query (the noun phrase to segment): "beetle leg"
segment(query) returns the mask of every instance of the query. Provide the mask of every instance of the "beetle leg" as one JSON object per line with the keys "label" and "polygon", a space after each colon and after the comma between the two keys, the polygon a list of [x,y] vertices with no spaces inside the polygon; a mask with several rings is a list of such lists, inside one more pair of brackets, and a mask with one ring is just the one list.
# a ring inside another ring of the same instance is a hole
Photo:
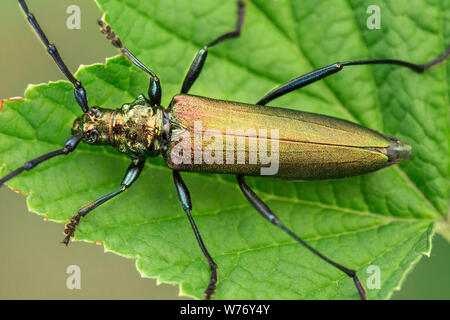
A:
{"label": "beetle leg", "polygon": [[101,32],[104,34],[114,47],[118,48],[124,56],[136,66],[145,72],[150,75],[150,82],[148,91],[150,103],[154,106],[159,106],[161,102],[161,87],[159,79],[154,72],[149,69],[137,58],[131,53],[127,47],[123,46],[122,42],[119,36],[111,29],[110,25],[106,25],[100,18],[97,22],[101,28]]}
{"label": "beetle leg", "polygon": [[29,22],[45,46],[48,52],[60,69],[71,83],[73,84],[74,88],[74,95],[77,102],[85,114],[88,110],[88,103],[87,98],[86,91],[82,85],[82,83],[75,78],[63,61],[56,47],[53,43],[50,43],[48,39],[38,23],[34,15],[30,13],[25,1],[23,0],[18,0],[21,7],[26,15]]}
{"label": "beetle leg", "polygon": [[233,30],[223,34],[207,44],[199,51],[191,65],[189,70],[185,77],[184,81],[182,86],[181,93],[188,93],[193,84],[198,77],[202,69],[206,59],[207,58],[208,48],[220,43],[225,40],[230,38],[239,37],[244,22],[245,8],[245,4],[243,0],[237,0],[238,8],[238,18],[236,28]]}
{"label": "beetle leg", "polygon": [[365,60],[351,61],[339,63],[335,63],[325,67],[318,69],[294,79],[278,87],[271,91],[258,101],[257,105],[264,105],[271,101],[292,91],[306,86],[312,83],[322,79],[342,70],[344,66],[364,65],[387,64],[406,67],[416,72],[421,73],[425,72],[426,70],[443,61],[450,55],[450,47],[442,55],[426,64],[415,64],[401,60],[391,59],[381,59]]}
{"label": "beetle leg", "polygon": [[126,172],[123,180],[121,184],[121,188],[96,200],[91,202],[79,209],[78,213],[70,219],[70,222],[66,225],[64,233],[66,236],[62,242],[66,245],[68,245],[75,232],[76,228],[79,223],[81,218],[88,214],[91,211],[107,201],[113,198],[124,191],[129,187],[136,181],[140,174],[144,166],[145,161],[137,161],[131,163]]}
{"label": "beetle leg", "polygon": [[18,168],[4,177],[0,179],[0,187],[7,181],[13,178],[18,175],[24,171],[28,171],[34,168],[41,163],[54,157],[60,155],[66,155],[75,150],[81,140],[81,135],[75,135],[66,141],[63,148],[51,152],[29,161],[23,166]]}
{"label": "beetle leg", "polygon": [[355,285],[362,300],[367,300],[366,291],[362,283],[359,279],[357,275],[355,270],[349,269],[331,260],[313,248],[304,241],[290,230],[282,224],[280,220],[271,210],[250,188],[246,183],[243,175],[238,175],[237,178],[239,186],[241,190],[247,199],[263,217],[270,221],[273,224],[279,227],[295,240],[312,252],[314,254],[326,262],[330,264],[343,272],[353,279]]}
{"label": "beetle leg", "polygon": [[204,244],[198,229],[191,214],[192,207],[190,195],[188,189],[184,183],[179,172],[174,170],[173,171],[173,178],[181,204],[183,209],[186,213],[190,222],[191,226],[193,230],[198,243],[203,253],[209,264],[211,272],[210,282],[205,291],[205,299],[210,300],[214,294],[216,289],[216,285],[218,282],[217,269],[217,265],[212,258],[206,248]]}

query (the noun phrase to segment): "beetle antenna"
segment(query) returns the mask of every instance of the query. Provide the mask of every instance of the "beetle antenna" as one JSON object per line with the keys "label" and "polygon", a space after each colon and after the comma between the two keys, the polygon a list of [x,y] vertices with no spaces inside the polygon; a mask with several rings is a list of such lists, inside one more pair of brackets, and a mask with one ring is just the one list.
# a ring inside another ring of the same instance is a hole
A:
{"label": "beetle antenna", "polygon": [[71,82],[74,87],[74,95],[77,102],[85,114],[88,110],[88,104],[86,91],[82,85],[82,83],[75,78],[66,65],[63,61],[55,45],[49,41],[43,30],[42,30],[35,17],[32,13],[30,13],[26,3],[24,0],[18,0],[30,24],[33,28],[46,48],[49,54],[69,81]]}
{"label": "beetle antenna", "polygon": [[66,155],[74,150],[78,145],[81,140],[82,135],[75,135],[66,141],[63,148],[45,154],[27,162],[22,166],[13,171],[4,177],[0,179],[0,187],[6,182],[11,179],[15,177],[24,171],[28,171],[34,168],[41,163],[52,158],[56,156],[62,155]]}

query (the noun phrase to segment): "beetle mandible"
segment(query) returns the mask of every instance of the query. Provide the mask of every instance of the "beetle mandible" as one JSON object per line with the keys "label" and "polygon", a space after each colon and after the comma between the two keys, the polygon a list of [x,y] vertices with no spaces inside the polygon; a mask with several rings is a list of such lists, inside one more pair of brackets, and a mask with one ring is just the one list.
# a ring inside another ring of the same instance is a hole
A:
{"label": "beetle mandible", "polygon": [[[81,141],[93,145],[111,145],[131,157],[131,161],[119,189],[83,206],[66,226],[63,243],[68,244],[82,218],[97,207],[128,189],[138,178],[148,157],[162,156],[173,173],[173,180],[183,209],[186,213],[198,243],[210,267],[210,279],[205,291],[205,296],[208,300],[214,295],[218,278],[217,265],[207,249],[191,214],[192,206],[189,191],[181,176],[180,171],[192,171],[236,175],[238,184],[243,194],[261,215],[320,258],[340,270],[352,279],[361,298],[366,300],[366,291],[355,270],[349,269],[325,256],[309,245],[283,224],[277,216],[252,190],[246,183],[245,176],[264,175],[265,163],[260,159],[252,163],[235,161],[241,156],[243,160],[257,159],[256,151],[249,146],[254,142],[258,145],[271,143],[271,152],[278,155],[276,171],[268,175],[278,178],[310,180],[342,178],[371,172],[403,161],[411,156],[411,146],[395,138],[347,121],[323,115],[265,106],[269,102],[290,92],[327,77],[349,66],[379,64],[387,64],[405,67],[420,73],[445,60],[450,53],[450,48],[441,56],[426,64],[417,64],[395,59],[379,59],[338,62],[298,77],[272,90],[254,105],[190,95],[189,91],[200,74],[207,57],[209,48],[229,39],[239,37],[244,23],[245,5],[243,0],[237,0],[238,11],[236,28],[218,37],[199,50],[186,75],[179,95],[174,96],[168,108],[161,107],[161,86],[158,76],[148,68],[122,44],[121,40],[110,27],[99,20],[101,31],[120,52],[136,66],[149,75],[148,98],[143,95],[117,109],[107,109],[96,106],[89,107],[86,90],[68,69],[54,45],[50,42],[23,0],[19,0],[19,4],[50,55],[67,78],[74,85],[74,96],[83,113],[73,124],[72,135],[61,148],[32,160],[0,179],[0,186],[23,171],[32,169],[41,163],[56,156],[69,154],[75,150]],[[208,146],[204,142],[196,143],[198,136],[218,131],[224,136],[225,140],[216,140],[213,146],[231,151],[232,164],[226,163],[224,153],[217,162],[196,155],[205,151]],[[253,128],[265,128],[267,134],[260,136],[254,134]],[[243,138],[246,143],[236,144],[235,139]]]}

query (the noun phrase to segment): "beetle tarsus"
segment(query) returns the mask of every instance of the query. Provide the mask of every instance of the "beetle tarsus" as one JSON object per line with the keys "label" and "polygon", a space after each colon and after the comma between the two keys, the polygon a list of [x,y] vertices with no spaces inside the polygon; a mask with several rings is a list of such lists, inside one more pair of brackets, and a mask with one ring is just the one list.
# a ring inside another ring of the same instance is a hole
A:
{"label": "beetle tarsus", "polygon": [[63,239],[62,243],[64,243],[67,247],[70,241],[73,237],[76,230],[76,228],[80,221],[81,217],[79,214],[77,214],[70,219],[70,221],[65,227],[64,234],[67,236]]}
{"label": "beetle tarsus", "polygon": [[123,48],[123,45],[121,40],[119,36],[117,36],[113,30],[112,30],[110,25],[106,24],[100,19],[98,19],[97,22],[101,29],[100,28],[101,31],[111,43],[113,46],[119,49]]}
{"label": "beetle tarsus", "polygon": [[216,288],[216,286],[218,282],[217,267],[217,263],[216,265],[213,261],[212,265],[210,262],[211,275],[210,278],[210,282],[204,293],[205,297],[206,300],[210,300],[215,294]]}
{"label": "beetle tarsus", "polygon": [[368,300],[366,294],[367,292],[364,286],[356,274],[355,270],[354,273],[354,275],[352,277],[361,299],[362,300]]}
{"label": "beetle tarsus", "polygon": [[137,161],[131,163],[126,172],[120,188],[119,189],[85,205],[79,209],[77,214],[72,217],[69,222],[65,227],[64,233],[66,236],[62,243],[67,245],[73,237],[76,230],[76,228],[79,224],[82,217],[86,216],[88,213],[107,201],[122,193],[136,181],[140,174],[144,166],[145,161]]}

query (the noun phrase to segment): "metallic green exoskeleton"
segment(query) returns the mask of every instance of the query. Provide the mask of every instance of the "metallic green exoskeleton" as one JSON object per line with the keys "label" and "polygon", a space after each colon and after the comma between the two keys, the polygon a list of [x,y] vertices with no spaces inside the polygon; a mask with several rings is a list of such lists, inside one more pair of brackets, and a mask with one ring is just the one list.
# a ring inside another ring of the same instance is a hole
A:
{"label": "metallic green exoskeleton", "polygon": [[159,155],[163,138],[163,108],[156,106],[151,106],[145,97],[141,95],[133,102],[129,104],[124,104],[120,109],[104,109],[97,107],[92,107],[84,114],[75,120],[72,131],[74,135],[78,134],[82,136],[84,141],[90,144],[99,144],[103,145],[108,144],[118,148],[119,151],[128,155],[135,160],[143,160],[148,157]]}
{"label": "metallic green exoskeleton", "polygon": [[[405,143],[354,123],[328,116],[286,109],[224,101],[188,95],[176,95],[166,113],[170,119],[169,148],[162,153],[170,168],[183,171],[192,171],[249,175],[261,175],[261,168],[268,166],[260,162],[260,146],[267,146],[268,152],[277,152],[277,158],[272,157],[271,161],[278,160],[278,168],[266,174],[282,178],[311,180],[347,177],[376,170],[408,158],[411,154],[411,147]],[[225,150],[220,156],[215,158],[215,163],[207,163],[204,158],[196,164],[195,154],[197,147],[201,148],[199,155],[212,146],[215,151]],[[189,133],[191,143],[185,148],[179,148],[183,151],[188,151],[187,161],[182,161],[184,156],[173,151],[180,142],[178,136]],[[238,164],[238,154],[243,154],[244,163]],[[195,137],[203,138],[201,144],[195,145]],[[195,130],[196,124],[201,129],[200,133]],[[270,150],[275,145],[279,151]],[[270,132],[276,133],[276,137],[269,135]],[[210,136],[216,139],[204,139]],[[229,154],[231,161],[226,161]],[[257,160],[250,163],[252,158]]]}
{"label": "metallic green exoskeleton", "polygon": [[[267,165],[260,162],[258,146],[267,145],[269,154],[271,145],[278,145],[278,170],[271,175],[275,177],[306,180],[340,178],[366,173],[397,163],[410,157],[412,148],[406,143],[351,122],[323,115],[273,107],[246,104],[182,94],[174,97],[170,105],[166,110],[158,106],[153,106],[142,96],[118,109],[113,110],[94,107],[75,121],[72,133],[82,135],[84,140],[91,144],[111,144],[134,159],[144,159],[150,156],[162,155],[173,170],[250,175],[260,175],[260,170]],[[203,156],[210,150],[217,152],[223,151],[211,161]],[[262,131],[269,132],[278,132],[277,137],[258,134]],[[244,163],[238,163],[238,154],[243,154]],[[250,164],[252,158],[257,160]]]}
{"label": "metallic green exoskeleton", "polygon": [[238,0],[238,16],[236,28],[218,37],[200,49],[184,79],[180,94],[175,96],[167,108],[161,107],[161,89],[159,78],[129,51],[108,25],[99,20],[101,31],[122,54],[136,66],[149,75],[148,98],[142,95],[134,101],[114,110],[88,106],[86,90],[65,65],[55,46],[49,42],[34,16],[30,13],[24,0],[18,0],[29,21],[50,55],[67,78],[74,85],[74,97],[84,114],[75,120],[72,131],[73,136],[68,139],[62,148],[36,158],[0,179],[0,185],[24,171],[32,169],[41,163],[59,155],[66,155],[74,151],[81,141],[94,145],[109,144],[131,157],[131,163],[126,172],[120,188],[82,207],[66,226],[64,244],[68,244],[81,218],[100,205],[128,189],[139,176],[148,157],[163,156],[173,173],[173,180],[183,209],[186,213],[198,243],[210,267],[210,280],[205,292],[206,299],[210,299],[215,292],[218,279],[217,266],[207,249],[191,214],[192,207],[189,191],[182,179],[179,171],[193,171],[236,175],[239,187],[246,198],[261,215],[315,255],[352,278],[361,299],[366,299],[366,292],[355,270],[346,268],[323,255],[287,228],[271,210],[245,182],[245,176],[258,175],[280,178],[305,180],[341,178],[371,172],[399,162],[412,156],[410,145],[389,136],[347,121],[323,115],[265,106],[269,102],[281,96],[340,71],[346,66],[387,64],[406,67],[420,73],[445,60],[450,53],[450,48],[441,56],[426,64],[417,64],[395,59],[360,60],[337,63],[315,70],[292,80],[272,90],[254,105],[213,99],[187,94],[202,70],[209,48],[225,40],[239,36],[244,22],[244,0]]}

